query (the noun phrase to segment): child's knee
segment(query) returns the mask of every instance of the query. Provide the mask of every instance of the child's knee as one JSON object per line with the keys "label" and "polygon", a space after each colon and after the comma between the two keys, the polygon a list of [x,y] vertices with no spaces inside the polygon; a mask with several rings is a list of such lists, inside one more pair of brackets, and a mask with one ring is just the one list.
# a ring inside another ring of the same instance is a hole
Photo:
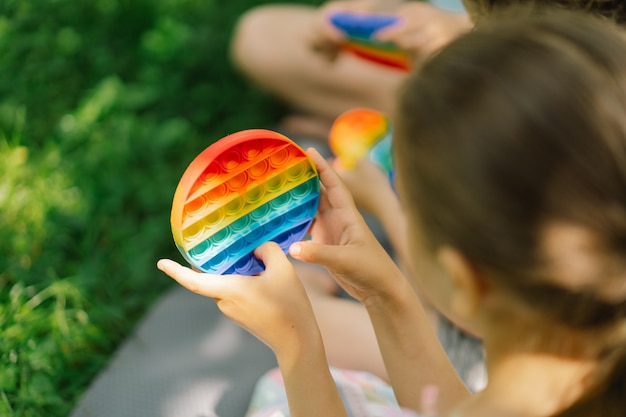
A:
{"label": "child's knee", "polygon": [[263,55],[254,53],[258,47],[262,45],[267,32],[265,29],[267,24],[266,21],[268,17],[267,8],[262,6],[250,10],[243,14],[239,19],[234,29],[230,44],[230,56],[233,63],[240,69],[245,70],[255,64],[249,60]]}
{"label": "child's knee", "polygon": [[280,6],[266,5],[251,9],[242,15],[237,22],[230,45],[230,51],[231,59],[236,66],[244,72],[259,71],[272,64],[272,52],[276,50],[279,42],[278,36],[280,27],[285,25],[288,22],[281,22],[284,13],[281,13]]}

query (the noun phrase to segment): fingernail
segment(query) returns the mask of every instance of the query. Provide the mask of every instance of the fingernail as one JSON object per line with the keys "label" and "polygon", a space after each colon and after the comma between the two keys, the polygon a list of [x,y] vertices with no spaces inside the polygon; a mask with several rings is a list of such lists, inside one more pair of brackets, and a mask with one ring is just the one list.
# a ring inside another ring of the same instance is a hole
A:
{"label": "fingernail", "polygon": [[289,251],[290,255],[295,256],[301,255],[300,254],[302,250],[301,244],[297,243],[295,243],[290,246]]}
{"label": "fingernail", "polygon": [[162,271],[164,270],[164,264],[163,266],[164,261],[165,260],[161,259],[157,262],[157,268]]}

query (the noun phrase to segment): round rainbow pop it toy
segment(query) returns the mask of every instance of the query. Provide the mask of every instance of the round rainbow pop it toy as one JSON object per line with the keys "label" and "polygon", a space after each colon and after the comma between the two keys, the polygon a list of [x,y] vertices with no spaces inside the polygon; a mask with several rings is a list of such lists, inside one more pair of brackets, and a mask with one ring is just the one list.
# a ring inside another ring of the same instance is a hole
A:
{"label": "round rainbow pop it toy", "polygon": [[390,120],[382,113],[368,108],[357,108],[346,111],[334,121],[329,134],[329,146],[343,167],[347,169],[353,169],[356,165],[357,159],[368,158],[376,164],[389,176],[393,177],[392,130]]}
{"label": "round rainbow pop it toy", "polygon": [[343,45],[344,49],[360,57],[389,67],[406,71],[410,70],[410,58],[407,52],[391,42],[383,42],[376,39],[375,34],[379,30],[396,24],[400,22],[399,16],[379,14],[358,14],[342,12],[333,13],[329,18],[330,22],[344,33],[346,37],[346,41]]}
{"label": "round rainbow pop it toy", "polygon": [[251,275],[264,271],[264,265],[253,254],[254,249],[268,241],[276,241],[286,253],[291,244],[302,239],[307,232],[317,210],[320,189],[318,173],[313,162],[303,150],[287,137],[269,130],[255,129],[241,131],[225,137],[211,145],[194,159],[184,173],[175,192],[171,214],[171,228],[176,245],[185,259],[194,267],[204,272],[219,274],[232,274]]}

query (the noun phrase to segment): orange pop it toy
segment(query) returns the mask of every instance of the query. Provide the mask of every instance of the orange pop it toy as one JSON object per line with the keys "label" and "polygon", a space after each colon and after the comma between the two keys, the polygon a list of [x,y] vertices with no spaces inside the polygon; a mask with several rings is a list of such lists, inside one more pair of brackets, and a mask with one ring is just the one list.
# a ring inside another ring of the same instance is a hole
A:
{"label": "orange pop it toy", "polygon": [[305,235],[316,213],[319,199],[319,178],[314,163],[302,149],[287,137],[269,130],[256,129],[238,132],[223,138],[212,145],[195,158],[184,173],[175,192],[171,215],[171,228],[176,245],[183,256],[192,266],[202,271],[219,274],[233,274],[252,275],[263,271],[264,266],[253,254],[254,249],[268,241],[276,241],[286,253],[291,244],[302,239]]}
{"label": "orange pop it toy", "polygon": [[334,122],[329,133],[329,146],[338,159],[340,164],[347,169],[353,169],[358,159],[369,158],[391,177],[393,170],[392,145],[392,133],[390,121],[383,113],[368,108],[358,108],[347,111],[339,116]]}

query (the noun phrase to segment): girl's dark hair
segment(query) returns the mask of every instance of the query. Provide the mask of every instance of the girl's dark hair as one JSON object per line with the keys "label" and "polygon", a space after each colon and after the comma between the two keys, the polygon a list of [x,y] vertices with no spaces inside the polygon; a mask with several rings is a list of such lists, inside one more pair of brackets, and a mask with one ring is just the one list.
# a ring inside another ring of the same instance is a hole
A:
{"label": "girl's dark hair", "polygon": [[483,15],[497,12],[501,9],[513,6],[533,4],[534,5],[542,5],[547,3],[553,6],[569,10],[578,10],[594,14],[611,20],[619,24],[626,24],[626,3],[622,0],[472,0],[476,3],[478,11]]}
{"label": "girl's dark hair", "polygon": [[[417,205],[415,216],[431,249],[446,245],[457,248],[495,284],[506,289],[559,325],[591,334],[596,330],[626,325],[626,43],[610,23],[570,13],[544,13],[522,17],[490,19],[425,62],[420,71],[408,77],[401,95],[396,123],[396,150],[407,203]],[[558,416],[623,416],[626,411],[626,343],[620,335],[619,340],[607,341],[600,355],[602,364],[596,373],[596,383],[582,399]],[[592,260],[592,274],[584,277],[584,285],[566,284],[568,277],[557,277],[543,246],[546,228],[554,224],[570,224],[585,231],[590,238],[584,255]],[[606,288],[618,289],[607,294]]]}

